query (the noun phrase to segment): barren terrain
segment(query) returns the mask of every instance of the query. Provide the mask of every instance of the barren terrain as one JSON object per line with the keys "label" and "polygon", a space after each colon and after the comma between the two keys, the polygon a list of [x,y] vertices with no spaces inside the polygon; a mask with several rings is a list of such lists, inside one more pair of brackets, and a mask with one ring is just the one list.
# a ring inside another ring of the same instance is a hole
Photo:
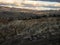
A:
{"label": "barren terrain", "polygon": [[60,12],[59,14],[60,11],[55,11],[57,10],[53,11],[54,10],[46,11],[38,11],[23,9],[19,9],[4,7],[0,7],[0,45],[59,45],[60,43],[59,44],[60,38]]}

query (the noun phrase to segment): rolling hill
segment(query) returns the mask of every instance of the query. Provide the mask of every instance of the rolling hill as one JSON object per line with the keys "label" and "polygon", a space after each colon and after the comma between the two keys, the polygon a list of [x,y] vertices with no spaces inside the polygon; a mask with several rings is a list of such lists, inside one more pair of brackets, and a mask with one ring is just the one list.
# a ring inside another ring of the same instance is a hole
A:
{"label": "rolling hill", "polygon": [[18,8],[14,8],[4,7],[0,7],[0,45],[59,45],[60,43],[59,44],[60,39],[59,41],[60,37],[60,12],[59,14],[60,10],[49,10],[41,11],[31,10]]}

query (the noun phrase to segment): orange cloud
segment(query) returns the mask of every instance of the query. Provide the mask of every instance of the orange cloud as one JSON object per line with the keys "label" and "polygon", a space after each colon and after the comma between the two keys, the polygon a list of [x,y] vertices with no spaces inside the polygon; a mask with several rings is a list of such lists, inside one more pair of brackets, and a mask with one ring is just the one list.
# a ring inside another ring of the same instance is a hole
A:
{"label": "orange cloud", "polygon": [[53,6],[60,6],[60,3],[58,3]]}

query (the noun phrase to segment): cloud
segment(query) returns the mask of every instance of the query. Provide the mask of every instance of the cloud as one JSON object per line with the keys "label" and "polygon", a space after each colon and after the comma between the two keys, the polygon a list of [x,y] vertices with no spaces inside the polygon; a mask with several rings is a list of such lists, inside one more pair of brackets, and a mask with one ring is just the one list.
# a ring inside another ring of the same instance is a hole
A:
{"label": "cloud", "polygon": [[36,1],[47,1],[56,2],[60,2],[60,0],[33,0]]}
{"label": "cloud", "polygon": [[37,1],[25,0],[17,0],[19,1],[15,0],[11,1],[13,0],[5,0],[7,1],[3,0],[0,0],[0,2],[5,3],[15,4],[19,6],[23,5],[24,3],[25,5],[28,4],[35,6],[60,6],[60,3],[56,2],[51,2],[41,1]]}
{"label": "cloud", "polygon": [[50,6],[48,5],[53,6],[60,6],[60,3],[56,2],[52,2],[40,1],[25,1],[24,4],[30,4],[34,6]]}
{"label": "cloud", "polygon": [[[19,7],[32,9],[42,10],[46,10],[49,9],[47,10],[54,9],[60,9],[60,3],[59,2],[55,2],[43,1],[38,1],[26,0],[17,0],[19,1],[15,0],[11,1],[13,0],[5,0],[7,1],[3,0],[0,0],[0,4],[2,2],[3,3],[7,3],[7,5],[10,6],[8,4],[13,4],[17,6],[13,6],[15,7]],[[13,7],[12,5],[11,6]]]}
{"label": "cloud", "polygon": [[55,10],[59,10],[60,8],[60,3],[58,2],[52,2],[40,1],[26,1],[25,3],[24,1],[24,6],[22,7],[29,7],[30,9],[43,10],[52,10],[50,9]]}
{"label": "cloud", "polygon": [[13,3],[13,1],[11,0],[5,0],[7,1],[3,0],[0,0],[0,4],[1,2],[4,3]]}

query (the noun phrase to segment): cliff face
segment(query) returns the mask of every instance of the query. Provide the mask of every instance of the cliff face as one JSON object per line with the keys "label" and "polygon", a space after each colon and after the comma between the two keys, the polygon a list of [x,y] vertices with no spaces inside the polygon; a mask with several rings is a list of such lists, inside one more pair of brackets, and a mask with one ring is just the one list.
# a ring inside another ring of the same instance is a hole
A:
{"label": "cliff face", "polygon": [[0,45],[59,45],[60,43],[59,44],[60,39],[59,41],[60,37],[60,16],[59,18],[60,14],[46,14],[48,15],[44,14],[46,15],[42,14],[44,15],[38,14],[29,13],[19,12],[13,12],[3,11],[1,12],[0,13]]}

